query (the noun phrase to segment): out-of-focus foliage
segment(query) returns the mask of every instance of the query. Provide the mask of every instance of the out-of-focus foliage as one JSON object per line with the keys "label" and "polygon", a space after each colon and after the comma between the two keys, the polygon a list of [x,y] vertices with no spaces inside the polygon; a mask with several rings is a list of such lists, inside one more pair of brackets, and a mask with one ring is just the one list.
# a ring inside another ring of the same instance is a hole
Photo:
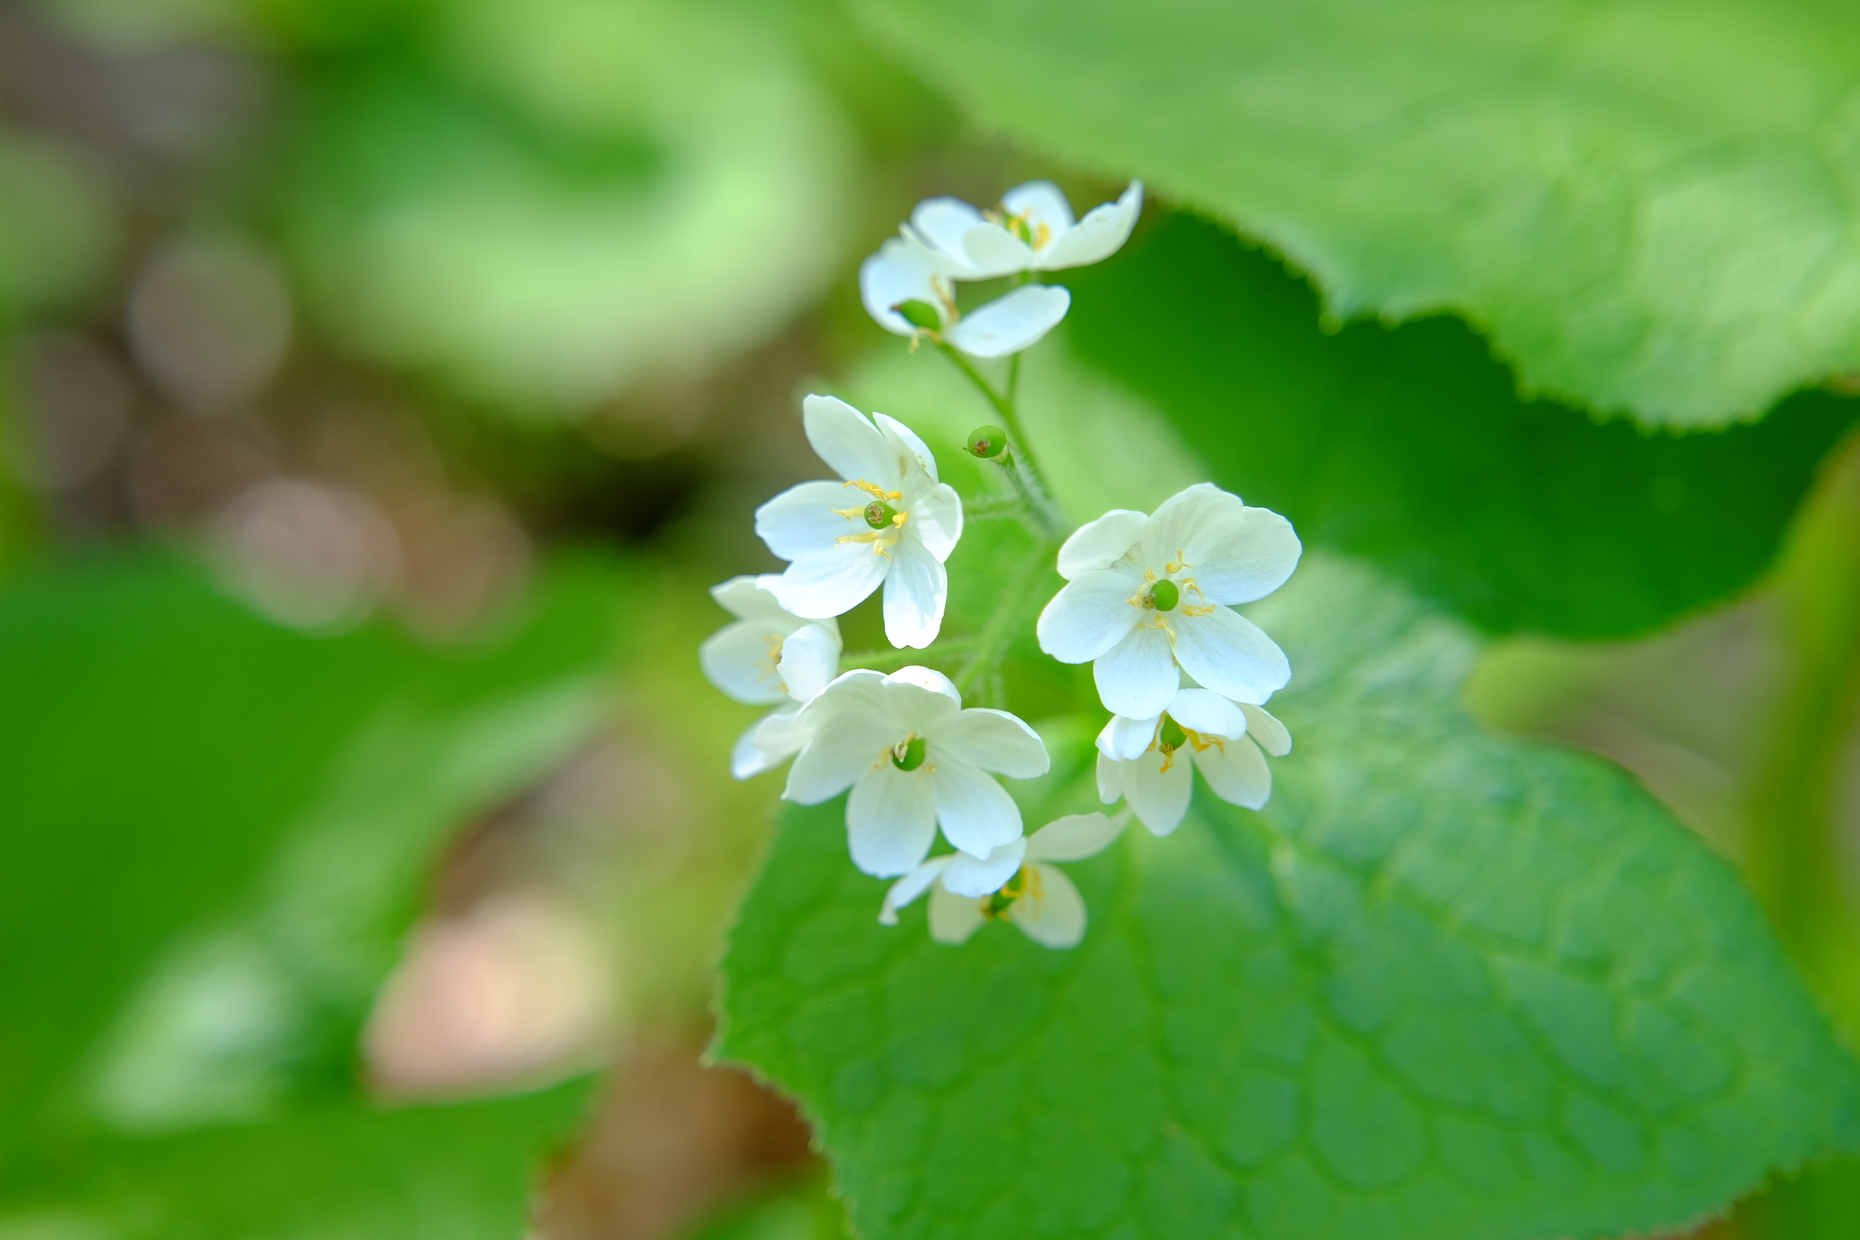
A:
{"label": "out-of-focus foliage", "polygon": [[0,327],[24,313],[44,311],[70,298],[99,272],[110,237],[110,220],[95,179],[65,152],[53,146],[0,130]]}
{"label": "out-of-focus foliage", "polygon": [[[750,1062],[798,1093],[831,1152],[856,1227],[883,1236],[1229,1235],[1236,1218],[1267,1240],[1333,1235],[1442,1239],[1654,1230],[1720,1209],[1770,1171],[1860,1144],[1860,1074],[1833,1042],[1731,872],[1628,780],[1599,763],[1485,735],[1462,716],[1454,695],[1476,645],[1465,631],[1362,570],[1315,559],[1258,617],[1286,641],[1300,679],[1273,704],[1299,740],[1267,809],[1256,815],[1200,799],[1188,825],[1160,842],[1132,828],[1118,851],[1076,868],[1095,923],[1077,951],[1054,954],[996,926],[959,950],[930,942],[915,910],[893,929],[875,922],[882,886],[845,865],[841,803],[786,814],[773,858],[747,901],[726,962],[724,1055]],[[1034,824],[1095,800],[1084,746],[1052,737],[1065,755],[1043,796],[1025,794]]]}
{"label": "out-of-focus foliage", "polygon": [[1218,481],[1255,503],[1296,515],[1301,538],[1373,559],[1436,601],[1491,631],[1521,629],[1592,638],[1641,633],[1743,589],[1770,563],[1823,454],[1854,421],[1854,401],[1822,391],[1793,396],[1762,423],[1711,434],[1650,434],[1623,423],[1599,424],[1564,406],[1517,398],[1512,375],[1456,320],[1437,318],[1393,328],[1360,322],[1330,334],[1319,331],[1316,299],[1305,285],[1210,225],[1176,215],[1163,223],[1124,261],[1072,277],[1077,306],[1068,323],[1078,352],[1154,402],[1206,459]]}
{"label": "out-of-focus foliage", "polygon": [[1255,4],[1181,0],[1139,5],[1100,0],[858,0],[874,27],[994,128],[1105,175],[1132,174],[1277,246],[1320,281],[1335,315],[1459,310],[1486,327],[1526,384],[1657,423],[1699,425],[1755,416],[1795,385],[1860,365],[1860,256],[1849,225],[1860,166],[1851,83],[1860,65],[1860,25],[1845,5],[1735,1],[1702,6],[1655,0],[1592,7],[1573,0],[1537,0],[1495,8],[1469,0]]}
{"label": "out-of-focus foliage", "polygon": [[355,1041],[417,908],[417,887],[447,829],[511,796],[589,737],[603,717],[595,674],[611,646],[612,565],[563,565],[513,633],[465,656],[430,652],[382,628],[317,638],[270,625],[217,594],[194,570],[153,558],[103,561],[25,575],[0,596],[0,752],[11,826],[0,842],[7,897],[0,905],[0,986],[9,995],[0,1070],[9,1104],[0,1120],[0,1215],[104,1217],[133,1234],[271,1235],[287,1216],[319,1230],[360,1218],[401,1219],[410,1235],[505,1235],[521,1220],[526,1187],[519,1154],[574,1118],[574,1095],[383,1117],[358,1095]]}

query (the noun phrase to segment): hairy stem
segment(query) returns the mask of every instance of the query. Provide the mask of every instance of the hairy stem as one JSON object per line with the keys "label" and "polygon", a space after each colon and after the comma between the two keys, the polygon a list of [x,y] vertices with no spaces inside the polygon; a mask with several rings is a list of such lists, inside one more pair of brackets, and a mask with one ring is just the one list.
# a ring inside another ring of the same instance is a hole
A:
{"label": "hairy stem", "polygon": [[999,459],[1017,493],[1043,528],[1045,537],[1056,540],[1067,532],[1067,523],[1045,489],[1030,442],[1019,417],[1014,397],[1018,386],[1020,355],[1011,358],[1006,395],[999,392],[986,380],[969,360],[947,343],[938,342],[938,346],[985,398],[1001,420],[1009,436],[1008,454]]}

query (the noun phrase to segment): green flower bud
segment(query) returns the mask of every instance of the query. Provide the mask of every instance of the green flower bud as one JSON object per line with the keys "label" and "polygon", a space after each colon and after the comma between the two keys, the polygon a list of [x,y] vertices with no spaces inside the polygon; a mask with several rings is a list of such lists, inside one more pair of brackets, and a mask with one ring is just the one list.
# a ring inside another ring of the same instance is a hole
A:
{"label": "green flower bud", "polygon": [[926,758],[926,742],[920,736],[912,736],[905,741],[894,746],[891,751],[891,760],[896,768],[906,771],[912,771],[922,767]]}
{"label": "green flower bud", "polygon": [[967,450],[970,454],[983,459],[993,459],[1000,456],[1005,449],[1007,438],[1006,432],[1002,428],[992,425],[983,425],[972,432],[967,441]]}
{"label": "green flower bud", "polygon": [[1156,610],[1166,612],[1173,610],[1180,603],[1180,589],[1176,583],[1167,579],[1157,581],[1152,587],[1149,597]]}
{"label": "green flower bud", "polygon": [[864,518],[868,526],[876,530],[885,529],[893,525],[898,511],[884,501],[875,499],[866,505],[863,511]]}
{"label": "green flower bud", "polygon": [[910,299],[895,304],[890,308],[900,315],[914,327],[929,331],[939,331],[942,325],[942,320],[935,307],[925,301]]}
{"label": "green flower bud", "polygon": [[1165,714],[1162,719],[1158,740],[1159,748],[1166,753],[1172,753],[1187,743],[1187,734],[1172,718]]}

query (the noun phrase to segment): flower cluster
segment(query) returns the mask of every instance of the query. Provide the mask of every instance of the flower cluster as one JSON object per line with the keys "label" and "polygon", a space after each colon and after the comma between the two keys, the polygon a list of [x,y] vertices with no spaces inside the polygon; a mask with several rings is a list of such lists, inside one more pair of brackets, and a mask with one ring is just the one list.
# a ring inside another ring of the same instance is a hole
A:
{"label": "flower cluster", "polygon": [[[1290,736],[1263,704],[1290,680],[1290,663],[1269,637],[1232,609],[1276,590],[1295,569],[1301,547],[1287,520],[1206,483],[1184,490],[1150,514],[1117,509],[1078,529],[1057,548],[1057,570],[1066,583],[1037,619],[1039,647],[1063,663],[1092,663],[1102,705],[1113,715],[1098,738],[1097,787],[1104,805],[1127,801],[1128,812],[1069,815],[1025,835],[1021,808],[1000,781],[1044,776],[1051,762],[1041,735],[1007,710],[965,706],[957,682],[929,666],[845,669],[837,618],[882,589],[883,630],[894,649],[927,650],[938,641],[949,596],[946,562],[963,534],[964,504],[940,477],[934,452],[907,426],[881,413],[867,415],[828,395],[803,400],[804,433],[835,479],[799,483],[757,509],[755,531],[786,567],[781,573],[732,578],[711,593],[735,619],[701,645],[704,673],[735,700],[774,707],[737,740],[731,773],[745,779],[791,761],[782,797],[813,806],[843,795],[850,859],[863,873],[896,880],[882,901],[880,922],[895,925],[898,911],[928,892],[930,933],[938,942],[962,943],[988,920],[1007,920],[1045,947],[1073,947],[1086,931],[1085,901],[1056,863],[1083,860],[1110,845],[1130,815],[1161,836],[1186,816],[1196,769],[1217,798],[1256,809],[1272,786],[1265,756],[1289,753]],[[1029,510],[1042,500],[1012,401],[956,355],[995,358],[1028,348],[1062,319],[1071,301],[1066,289],[1027,282],[1028,276],[1105,259],[1128,239],[1142,206],[1140,184],[1076,221],[1062,193],[1045,181],[1016,187],[990,212],[947,198],[927,200],[860,270],[863,299],[881,327],[948,351],[1008,424],[977,428],[965,450],[1007,473]],[[1005,276],[1020,280],[1008,293],[964,315],[956,308],[955,284]],[[963,674],[973,675],[1006,650],[971,652]],[[939,835],[952,851],[932,857]],[[1012,615],[989,631],[1012,632]]]}

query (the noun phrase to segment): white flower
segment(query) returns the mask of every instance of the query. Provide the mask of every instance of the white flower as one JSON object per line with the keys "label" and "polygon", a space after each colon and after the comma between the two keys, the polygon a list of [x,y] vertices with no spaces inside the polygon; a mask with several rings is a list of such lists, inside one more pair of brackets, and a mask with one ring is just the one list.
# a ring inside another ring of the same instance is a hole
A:
{"label": "white flower", "polygon": [[864,600],[883,583],[885,633],[893,646],[921,648],[936,640],[949,593],[944,563],[960,538],[963,522],[961,502],[953,488],[939,482],[934,455],[911,430],[883,414],[875,415],[876,423],[838,399],[815,395],[804,401],[804,426],[811,446],[844,482],[806,482],[791,488],[762,505],[756,512],[756,532],[776,555],[792,563],[767,586],[787,612],[816,619],[840,615]]}
{"label": "white flower", "polygon": [[841,675],[801,712],[807,742],[791,768],[783,797],[802,804],[819,804],[851,788],[846,822],[853,861],[864,872],[885,878],[905,874],[924,861],[940,824],[948,843],[978,860],[1021,837],[1020,809],[989,771],[1021,779],[1045,774],[1050,762],[1043,743],[1032,729],[1010,713],[987,709],[962,709],[960,693],[944,675],[924,667],[907,667],[887,676],[863,669]]}
{"label": "white flower", "polygon": [[1162,714],[1178,691],[1182,670],[1200,685],[1234,701],[1261,703],[1290,680],[1287,657],[1261,629],[1228,608],[1270,594],[1292,574],[1302,549],[1289,521],[1266,509],[1248,507],[1237,497],[1204,482],[1176,494],[1152,515],[1117,509],[1075,531],[1058,553],[1058,572],[1069,582],[1043,610],[1036,627],[1041,649],[1064,663],[1094,662],[1094,675],[1104,706],[1115,714],[1146,720]]}
{"label": "white flower", "polygon": [[1066,316],[1071,296],[1065,288],[1034,284],[1024,285],[964,315],[956,309],[950,278],[939,269],[936,257],[917,245],[891,239],[860,265],[861,296],[869,313],[885,329],[899,335],[914,337],[920,329],[892,307],[911,300],[932,306],[941,324],[934,335],[963,353],[982,358],[995,358],[1019,352],[1036,343]]}
{"label": "white flower", "polygon": [[738,619],[715,633],[699,647],[700,664],[709,681],[731,698],[749,704],[782,703],[743,733],[732,752],[732,775],[741,780],[775,767],[800,750],[803,737],[798,724],[798,711],[836,677],[842,645],[836,619],[810,620],[784,610],[771,589],[775,576],[739,576],[712,588],[712,597]]}
{"label": "white flower", "polygon": [[984,212],[955,198],[941,197],[922,201],[900,231],[905,241],[924,253],[937,273],[958,280],[980,280],[1029,271],[1052,271],[1091,264],[1111,256],[1126,242],[1142,209],[1142,182],[1133,182],[1116,201],[1096,207],[1075,223],[1069,203],[1061,191],[1050,182],[1033,180],[1004,194],[998,211]]}
{"label": "white flower", "polygon": [[1105,849],[1121,832],[1121,824],[1098,812],[1059,818],[1028,837],[997,849],[983,862],[961,854],[930,859],[894,884],[885,897],[878,920],[885,925],[897,925],[897,911],[930,889],[929,926],[932,937],[941,943],[961,944],[988,920],[1008,920],[1044,947],[1064,949],[1076,946],[1085,933],[1087,918],[1084,902],[1071,880],[1050,862],[1082,860]]}
{"label": "white flower", "polygon": [[1261,749],[1277,757],[1290,753],[1291,739],[1283,724],[1259,706],[1233,702],[1207,690],[1191,686],[1179,689],[1161,716],[1143,719],[1114,716],[1098,737],[1097,779],[1102,802],[1108,805],[1125,798],[1139,821],[1158,837],[1172,832],[1185,816],[1192,793],[1191,767],[1200,770],[1209,787],[1223,801],[1250,809],[1262,808],[1271,794],[1271,775]]}

